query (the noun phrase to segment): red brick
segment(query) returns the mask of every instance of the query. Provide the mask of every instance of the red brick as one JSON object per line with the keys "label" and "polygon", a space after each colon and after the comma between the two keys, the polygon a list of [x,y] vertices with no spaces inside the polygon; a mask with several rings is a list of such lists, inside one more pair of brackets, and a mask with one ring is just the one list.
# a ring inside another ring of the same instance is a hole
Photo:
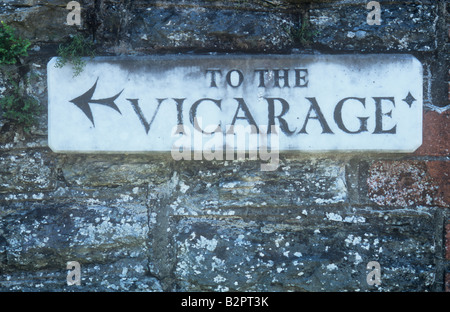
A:
{"label": "red brick", "polygon": [[382,206],[396,206],[407,207],[420,205],[449,207],[448,198],[448,170],[448,162],[440,161],[418,161],[407,160],[403,161],[376,161],[370,167],[367,181],[369,198],[376,203]]}
{"label": "red brick", "polygon": [[423,141],[422,146],[413,154],[424,156],[448,156],[450,153],[450,110],[440,113],[433,111],[428,111],[424,112],[423,123]]}
{"label": "red brick", "polygon": [[437,192],[437,196],[445,202],[446,206],[450,206],[450,161],[427,161],[426,163],[427,167],[427,171],[433,182],[438,188]]}
{"label": "red brick", "polygon": [[450,292],[450,273],[447,273],[445,277],[445,290],[446,292]]}

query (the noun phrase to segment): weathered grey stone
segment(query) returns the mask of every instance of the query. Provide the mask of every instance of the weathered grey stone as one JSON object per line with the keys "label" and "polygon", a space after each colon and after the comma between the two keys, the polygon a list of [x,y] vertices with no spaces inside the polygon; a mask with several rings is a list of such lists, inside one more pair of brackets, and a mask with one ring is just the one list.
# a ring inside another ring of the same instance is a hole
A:
{"label": "weathered grey stone", "polygon": [[[290,218],[274,221],[239,216],[224,218],[183,218],[176,224],[177,260],[175,275],[183,290],[190,291],[363,291],[433,290],[436,271],[435,266],[435,239],[432,227],[434,220],[434,209],[377,211],[370,209],[338,209],[323,207],[314,207],[293,213]],[[369,271],[366,267],[370,261],[378,261],[381,266],[381,285],[369,286],[366,280]],[[402,280],[409,280],[408,284],[402,284]]]}
{"label": "weathered grey stone", "polygon": [[28,39],[33,43],[44,42],[62,42],[68,35],[76,33],[77,28],[73,27],[67,27],[66,18],[69,12],[65,7],[68,3],[64,1],[54,1],[54,4],[47,1],[43,5],[27,2],[23,4],[12,3],[5,6],[0,6],[0,19],[17,30],[18,35]]}
{"label": "weathered grey stone", "polygon": [[90,187],[132,185],[136,186],[145,185],[150,182],[160,183],[170,178],[171,168],[171,162],[168,158],[168,154],[138,155],[96,155],[66,155],[62,157],[60,162],[61,174],[68,185],[78,186],[79,185]]}
{"label": "weathered grey stone", "polygon": [[272,51],[281,50],[290,44],[290,39],[285,29],[294,23],[293,19],[285,14],[266,12],[250,12],[230,10],[220,10],[197,8],[170,9],[162,8],[149,8],[147,14],[143,14],[133,20],[134,26],[130,38],[140,38],[140,41],[133,41],[132,46],[138,51],[143,51],[151,49],[164,49],[170,46],[181,49],[223,50]]}
{"label": "weathered grey stone", "polygon": [[309,160],[303,161],[282,160],[280,167],[276,172],[260,172],[259,167],[259,162],[251,161],[217,162],[213,164],[206,162],[180,162],[173,177],[177,193],[170,206],[173,210],[170,214],[183,216],[212,215],[245,215],[248,210],[258,210],[267,207],[275,207],[281,210],[285,208],[313,205],[336,204],[344,202],[347,197],[347,190],[345,184],[345,170],[341,162],[322,159],[313,161]]}
{"label": "weathered grey stone", "polygon": [[46,150],[24,150],[16,152],[5,152],[0,154],[0,193],[9,193],[10,199],[14,199],[14,193],[17,192],[44,191],[54,189],[54,158],[53,160]]}
{"label": "weathered grey stone", "polygon": [[436,4],[414,4],[401,2],[393,4],[382,4],[381,25],[368,25],[366,20],[369,12],[363,5],[330,5],[326,7],[317,4],[312,6],[309,12],[309,19],[312,32],[318,32],[313,39],[314,44],[342,51],[354,50],[362,52],[379,51],[436,51],[437,43],[435,35],[438,17],[438,8]]}
{"label": "weathered grey stone", "polygon": [[3,266],[2,270],[9,271],[14,269],[33,270],[45,268],[63,267],[66,261],[77,261],[85,263],[106,263],[129,256],[146,258],[145,245],[148,231],[147,214],[145,206],[119,207],[112,208],[100,206],[62,206],[35,204],[24,204],[23,208],[15,211],[9,211],[7,206],[3,208],[1,224],[2,236],[7,243],[6,254],[7,267]]}
{"label": "weathered grey stone", "polygon": [[95,264],[80,262],[81,276],[81,285],[67,286],[67,277],[69,270],[65,270],[64,266],[58,269],[50,268],[52,269],[25,271],[19,271],[0,274],[0,291],[17,292],[37,292],[41,291],[48,292],[88,292],[95,288],[99,292],[158,292],[162,291],[160,284],[156,278],[148,276],[144,260],[129,257],[122,260],[114,261],[107,263],[97,263]]}

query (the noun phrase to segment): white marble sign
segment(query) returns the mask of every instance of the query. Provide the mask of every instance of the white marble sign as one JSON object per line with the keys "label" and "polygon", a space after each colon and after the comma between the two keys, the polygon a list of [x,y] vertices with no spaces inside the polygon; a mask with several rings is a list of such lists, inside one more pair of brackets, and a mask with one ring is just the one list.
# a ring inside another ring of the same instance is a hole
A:
{"label": "white marble sign", "polygon": [[[55,68],[56,57],[48,63],[49,145],[54,152],[126,152],[171,151],[174,147],[194,150],[215,149],[240,149],[229,140],[235,128],[257,130],[253,134],[270,134],[276,138],[279,150],[314,151],[357,151],[412,152],[420,146],[422,141],[422,64],[411,55],[173,55],[138,57],[100,57],[89,60],[82,74],[74,78],[71,66]],[[246,150],[258,149],[262,142],[248,139]]]}

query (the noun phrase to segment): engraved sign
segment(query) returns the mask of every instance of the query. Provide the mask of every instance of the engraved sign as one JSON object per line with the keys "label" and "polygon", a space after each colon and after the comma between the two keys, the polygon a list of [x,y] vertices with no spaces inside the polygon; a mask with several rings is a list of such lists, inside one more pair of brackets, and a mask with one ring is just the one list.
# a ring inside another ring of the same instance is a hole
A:
{"label": "engraved sign", "polygon": [[[182,137],[189,139],[191,150],[200,150],[214,138],[217,149],[237,148],[226,140],[235,126],[247,127],[254,134],[276,134],[280,151],[367,151],[412,152],[422,144],[422,65],[414,56],[378,54],[374,55],[172,55],[137,57],[100,57],[88,59],[84,70],[78,77],[73,77],[71,65],[56,69],[54,57],[48,64],[49,145],[54,152],[127,152],[170,151]],[[257,149],[260,144],[256,141],[247,145],[248,150]]]}

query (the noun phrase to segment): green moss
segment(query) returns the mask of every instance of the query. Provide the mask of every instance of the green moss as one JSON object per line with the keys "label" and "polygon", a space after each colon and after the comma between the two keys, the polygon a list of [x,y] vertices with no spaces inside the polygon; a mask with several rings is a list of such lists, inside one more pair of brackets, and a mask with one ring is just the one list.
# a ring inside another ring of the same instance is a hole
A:
{"label": "green moss", "polygon": [[[25,88],[20,87],[20,83],[10,78],[8,78],[7,87],[0,99],[1,117],[18,124],[24,127],[24,130],[28,132],[31,126],[35,123],[37,114],[40,112],[39,102],[37,100],[26,93]],[[28,49],[31,44],[29,40],[16,36],[14,29],[2,21],[0,27],[0,65],[14,65],[20,63],[16,67],[16,71],[20,65],[21,66],[19,57],[28,55]],[[20,82],[21,78],[16,79]]]}
{"label": "green moss", "polygon": [[73,77],[77,77],[83,70],[86,64],[86,63],[82,58],[87,56],[94,57],[95,53],[94,44],[89,40],[80,35],[73,36],[66,44],[60,45],[57,51],[59,57],[54,67],[60,68],[64,66],[68,63],[72,63],[74,71]]}
{"label": "green moss", "polygon": [[8,64],[6,65],[16,64],[20,56],[27,56],[27,50],[31,44],[29,40],[20,38],[15,35],[15,30],[11,27],[7,25],[2,21],[0,27],[0,64]]}
{"label": "green moss", "polygon": [[14,81],[10,80],[9,83],[9,88],[5,91],[3,96],[0,100],[0,106],[2,110],[2,117],[19,125],[23,126],[25,131],[29,132],[30,128],[36,121],[36,116],[40,113],[41,109],[37,100],[31,96],[27,94],[24,88],[20,87],[18,83]]}
{"label": "green moss", "polygon": [[304,19],[301,25],[296,27],[290,27],[286,30],[291,37],[295,43],[298,43],[303,46],[309,46],[313,41],[314,36],[315,36],[320,32],[316,31],[313,31],[310,26],[306,19]]}

